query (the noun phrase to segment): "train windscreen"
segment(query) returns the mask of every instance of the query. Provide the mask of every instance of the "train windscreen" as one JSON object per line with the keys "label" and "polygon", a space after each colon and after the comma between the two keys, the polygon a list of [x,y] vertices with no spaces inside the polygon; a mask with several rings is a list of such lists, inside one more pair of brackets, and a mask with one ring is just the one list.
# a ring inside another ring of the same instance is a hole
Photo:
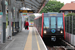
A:
{"label": "train windscreen", "polygon": [[57,20],[57,28],[63,28],[63,17],[58,17]]}
{"label": "train windscreen", "polygon": [[44,17],[44,28],[49,28],[49,17]]}
{"label": "train windscreen", "polygon": [[56,17],[51,17],[51,28],[56,28]]}

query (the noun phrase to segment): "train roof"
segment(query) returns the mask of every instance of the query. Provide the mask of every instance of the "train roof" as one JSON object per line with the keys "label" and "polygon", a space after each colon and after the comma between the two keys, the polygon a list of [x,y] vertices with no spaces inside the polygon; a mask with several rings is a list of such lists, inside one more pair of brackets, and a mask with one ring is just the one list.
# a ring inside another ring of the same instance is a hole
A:
{"label": "train roof", "polygon": [[[44,16],[58,16],[56,17],[62,16],[63,18],[63,13],[51,12],[47,13],[44,13]],[[34,18],[37,19],[41,17],[43,16],[38,16],[40,17]]]}
{"label": "train roof", "polygon": [[38,16],[40,17],[34,18],[37,19],[43,16]]}

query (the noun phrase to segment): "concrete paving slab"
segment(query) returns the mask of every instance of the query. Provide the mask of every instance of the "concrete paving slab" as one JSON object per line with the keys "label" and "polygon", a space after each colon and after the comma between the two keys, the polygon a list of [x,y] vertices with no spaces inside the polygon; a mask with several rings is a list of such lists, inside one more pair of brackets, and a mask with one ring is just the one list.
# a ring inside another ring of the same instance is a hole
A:
{"label": "concrete paving slab", "polygon": [[18,34],[14,37],[15,39],[10,45],[9,47],[4,50],[24,50],[25,42],[26,44],[27,37],[29,33],[29,31],[24,30]]}
{"label": "concrete paving slab", "polygon": [[38,50],[37,42],[36,39],[34,31],[34,29],[33,27],[32,33],[33,37],[32,35],[32,42],[33,46],[32,44],[32,50]]}
{"label": "concrete paving slab", "polygon": [[[42,39],[37,31],[35,27],[30,27],[29,30],[26,30],[23,28],[22,32],[19,33],[15,36],[13,36],[13,40],[8,42],[7,44],[9,44],[5,46],[3,50],[29,50],[27,49],[32,50],[47,50],[47,49]],[[2,47],[2,46],[1,45],[1,47]],[[30,46],[30,47],[29,48],[29,46]]]}
{"label": "concrete paving slab", "polygon": [[40,35],[35,27],[34,28],[34,33],[35,33],[39,44],[40,50],[47,50],[47,48]]}

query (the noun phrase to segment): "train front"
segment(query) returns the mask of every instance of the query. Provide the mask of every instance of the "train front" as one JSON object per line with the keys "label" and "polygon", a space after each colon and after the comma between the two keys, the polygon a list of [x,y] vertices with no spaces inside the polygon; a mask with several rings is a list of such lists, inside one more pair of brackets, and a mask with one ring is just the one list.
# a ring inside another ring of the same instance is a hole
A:
{"label": "train front", "polygon": [[65,25],[64,20],[64,14],[62,13],[44,13],[44,17],[43,30],[43,37],[50,37],[52,41],[56,41],[57,38],[64,38],[65,34],[64,30],[65,32],[64,28],[65,29],[64,23]]}

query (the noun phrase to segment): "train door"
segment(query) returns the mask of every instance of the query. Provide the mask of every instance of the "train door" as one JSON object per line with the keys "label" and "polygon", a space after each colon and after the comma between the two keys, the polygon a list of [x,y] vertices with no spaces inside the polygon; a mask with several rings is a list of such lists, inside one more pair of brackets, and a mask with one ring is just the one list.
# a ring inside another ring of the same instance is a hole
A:
{"label": "train door", "polygon": [[51,31],[50,29],[51,32],[51,36],[52,34],[51,39],[52,41],[56,41],[56,35],[55,37],[56,33],[56,28],[57,22],[56,21],[56,17],[51,17],[50,20],[51,18],[50,23],[51,23],[50,26]]}
{"label": "train door", "polygon": [[51,33],[54,34],[56,33],[56,25],[57,25],[56,21],[56,17],[51,17],[50,20],[51,18],[50,25]]}

